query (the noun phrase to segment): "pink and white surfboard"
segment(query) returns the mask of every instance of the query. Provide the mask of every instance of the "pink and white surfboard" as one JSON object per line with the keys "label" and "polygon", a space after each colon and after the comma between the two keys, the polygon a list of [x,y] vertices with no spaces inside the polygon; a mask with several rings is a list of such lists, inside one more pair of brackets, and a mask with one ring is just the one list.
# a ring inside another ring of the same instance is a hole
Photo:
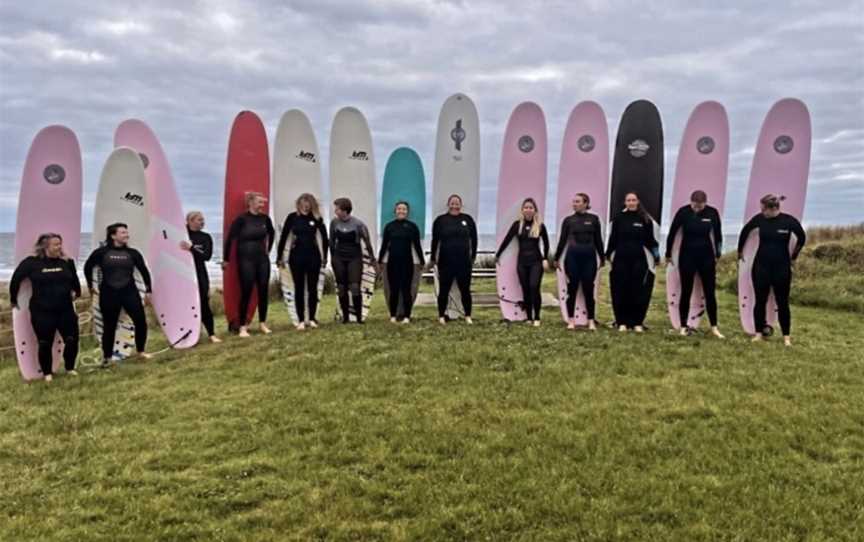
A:
{"label": "pink and white surfboard", "polygon": [[[729,146],[729,124],[725,109],[719,102],[708,101],[698,104],[691,114],[684,132],[678,155],[671,204],[672,217],[683,206],[689,204],[692,191],[703,190],[708,195],[708,204],[717,209],[722,218],[724,210],[728,168]],[[679,230],[673,242],[672,265],[667,266],[666,277],[667,305],[670,321],[674,329],[681,329],[679,310],[681,283],[678,264],[682,234]],[[687,325],[692,328],[698,328],[701,317],[705,310],[705,299],[701,281],[697,274],[690,300],[689,321]]]}
{"label": "pink and white surfboard", "polygon": [[[809,111],[804,103],[794,98],[786,98],[775,103],[767,115],[762,127],[755,151],[745,206],[745,222],[761,211],[760,199],[768,193],[786,197],[781,206],[783,212],[802,221],[807,189],[811,149],[811,125]],[[745,333],[756,334],[753,312],[755,297],[752,281],[752,264],[759,245],[759,231],[754,230],[745,242],[738,270],[738,293],[741,322]],[[772,291],[769,297],[766,313],[768,325],[775,325],[777,318],[777,311]],[[796,240],[793,234],[790,244],[790,252],[794,247]]]}
{"label": "pink and white surfboard", "polygon": [[[79,143],[74,133],[64,126],[50,126],[41,130],[33,140],[26,159],[21,183],[16,224],[15,247],[15,264],[32,254],[35,242],[40,234],[50,232],[62,235],[64,251],[68,257],[76,260],[79,254],[82,204],[82,161]],[[26,280],[21,286],[17,300],[19,309],[13,309],[13,328],[18,365],[22,376],[27,381],[44,378],[38,363],[38,344],[30,321],[29,302],[32,293],[30,281]],[[57,335],[54,346],[54,371],[59,369],[62,359],[63,342]]]}
{"label": "pink and white surfboard", "polygon": [[[556,220],[559,228],[564,219],[572,214],[572,199],[575,194],[581,192],[587,193],[591,201],[591,212],[596,213],[602,226],[608,222],[609,192],[609,149],[608,128],[605,114],[599,104],[591,101],[580,102],[571,112],[564,133],[559,170]],[[558,297],[562,318],[568,322],[566,306],[567,292],[567,277],[563,268],[566,250],[560,256],[557,274]],[[578,325],[588,325],[588,319],[584,293],[580,288],[575,301],[574,323]],[[595,291],[591,293],[596,297],[599,290],[599,266],[595,282]]]}
{"label": "pink and white surfboard", "polygon": [[135,149],[139,154],[145,169],[148,207],[151,213],[148,249],[148,263],[152,277],[152,302],[156,315],[170,345],[175,348],[188,348],[198,343],[200,329],[200,306],[194,262],[191,253],[180,248],[181,241],[188,241],[184,213],[167,159],[155,135],[144,122],[132,119],[122,122],[115,131],[114,147],[126,146]]}
{"label": "pink and white surfboard", "polygon": [[[506,128],[502,152],[498,189],[496,235],[499,246],[514,221],[520,217],[522,201],[529,196],[537,202],[539,216],[543,216],[545,204],[547,165],[547,136],[545,118],[541,108],[533,102],[523,102],[516,107],[511,115]],[[527,314],[519,304],[524,300],[517,273],[518,241],[514,239],[502,254],[496,269],[496,281],[500,307],[504,318],[509,321],[526,320]]]}

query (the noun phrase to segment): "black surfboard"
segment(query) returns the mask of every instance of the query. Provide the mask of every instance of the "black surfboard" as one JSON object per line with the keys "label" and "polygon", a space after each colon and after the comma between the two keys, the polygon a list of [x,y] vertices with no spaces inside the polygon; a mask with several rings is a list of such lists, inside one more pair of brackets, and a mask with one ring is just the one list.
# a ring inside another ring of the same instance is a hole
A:
{"label": "black surfboard", "polygon": [[659,111],[653,103],[645,100],[639,100],[632,103],[625,109],[620,122],[616,140],[611,184],[610,207],[609,216],[611,221],[623,208],[625,195],[630,192],[636,192],[643,207],[659,226],[661,220],[663,191],[664,161],[663,133]]}

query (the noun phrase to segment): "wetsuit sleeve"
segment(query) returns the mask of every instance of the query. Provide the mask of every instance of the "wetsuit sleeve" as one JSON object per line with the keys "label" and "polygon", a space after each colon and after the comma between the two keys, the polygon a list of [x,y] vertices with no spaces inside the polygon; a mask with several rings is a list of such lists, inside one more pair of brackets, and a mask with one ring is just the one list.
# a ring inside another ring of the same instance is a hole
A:
{"label": "wetsuit sleeve", "polygon": [[602,262],[605,262],[606,257],[604,251],[603,239],[599,217],[595,216],[593,220],[595,223],[594,239],[595,249]]}
{"label": "wetsuit sleeve", "polygon": [[329,244],[328,234],[327,229],[324,225],[323,219],[319,219],[318,222],[317,227],[321,236],[322,244],[322,265],[326,264],[328,258]]}
{"label": "wetsuit sleeve", "polygon": [[132,249],[131,252],[135,266],[139,271],[145,286],[145,293],[152,293],[152,288],[151,277],[144,261],[143,257],[139,251]]}
{"label": "wetsuit sleeve", "polygon": [[762,215],[756,215],[744,226],[739,235],[738,246],[737,250],[738,254],[738,259],[741,259],[745,243],[752,230],[759,226],[758,225],[759,217]]}
{"label": "wetsuit sleeve", "polygon": [[199,252],[203,261],[210,261],[212,257],[213,251],[213,240],[210,235],[205,233],[203,237],[203,247]]}
{"label": "wetsuit sleeve", "polygon": [[684,218],[685,207],[682,207],[676,212],[668,233],[666,243],[666,251],[665,255],[666,259],[670,259],[672,255],[675,235],[682,225]]}
{"label": "wetsuit sleeve", "polygon": [[421,265],[425,265],[425,259],[420,238],[420,234],[419,227],[415,224],[413,228],[413,232],[412,241],[414,248],[418,254],[419,260]]}
{"label": "wetsuit sleeve", "polygon": [[13,306],[17,305],[17,297],[20,287],[22,281],[29,276],[32,267],[31,264],[32,260],[28,257],[19,264],[14,271],[10,281],[9,289],[10,295],[10,301]]}
{"label": "wetsuit sleeve", "polygon": [[617,217],[611,221],[611,229],[608,243],[606,249],[606,259],[608,260],[612,255],[617,245],[618,239],[618,232]]}
{"label": "wetsuit sleeve", "polygon": [[73,281],[72,288],[76,295],[76,296],[80,298],[82,294],[81,284],[77,274],[76,266],[74,260],[70,258],[67,262],[74,278]]}
{"label": "wetsuit sleeve", "polygon": [[371,259],[375,260],[375,252],[371,242],[369,231],[365,224],[363,224],[360,230],[360,234],[363,241],[366,246],[368,255]]}
{"label": "wetsuit sleeve", "polygon": [[329,247],[330,251],[330,255],[333,260],[335,260],[335,256],[337,249],[338,243],[338,239],[335,235],[335,218],[331,223],[329,229],[330,242]]}
{"label": "wetsuit sleeve", "polygon": [[469,216],[468,219],[470,229],[471,249],[471,259],[472,263],[476,260],[478,249],[478,234],[476,224],[473,219],[474,218]]}
{"label": "wetsuit sleeve", "polygon": [[563,252],[569,237],[569,221],[567,217],[562,221],[560,229],[558,233],[558,241],[556,250],[554,256],[554,261],[558,261],[560,258]]}
{"label": "wetsuit sleeve", "polygon": [[384,229],[382,237],[382,242],[380,250],[378,257],[378,261],[382,261],[389,247],[390,242],[391,228],[390,224],[387,224]]}
{"label": "wetsuit sleeve", "polygon": [[267,233],[267,250],[268,254],[272,249],[275,241],[275,229],[272,221],[268,215],[265,222]]}
{"label": "wetsuit sleeve", "polygon": [[505,236],[497,250],[495,256],[496,259],[500,258],[500,257],[509,244],[515,236],[518,230],[519,226],[519,222],[515,221],[508,230]]}
{"label": "wetsuit sleeve", "polygon": [[790,216],[790,228],[795,235],[797,239],[796,245],[791,256],[792,260],[797,259],[806,241],[806,234],[800,222],[795,218]]}
{"label": "wetsuit sleeve", "polygon": [[660,256],[659,251],[659,245],[658,241],[654,238],[654,232],[653,221],[649,220],[646,224],[644,239],[645,246],[651,253],[654,258],[655,262],[659,260]]}
{"label": "wetsuit sleeve", "polygon": [[84,273],[85,281],[88,287],[88,290],[92,290],[93,286],[93,270],[98,260],[101,256],[102,249],[98,248],[92,252],[88,258],[85,262],[84,269]]}
{"label": "wetsuit sleeve", "polygon": [[227,236],[224,241],[222,258],[224,262],[228,262],[231,255],[231,248],[232,244],[236,239],[243,226],[243,216],[241,215],[235,219],[230,228]]}
{"label": "wetsuit sleeve", "polygon": [[549,253],[549,241],[548,232],[545,224],[541,224],[541,229],[540,234],[542,242],[544,247],[543,254],[543,259],[548,261]]}
{"label": "wetsuit sleeve", "polygon": [[436,263],[438,246],[440,241],[440,224],[441,218],[440,216],[435,219],[432,228],[432,237],[430,249],[430,261],[433,263]]}
{"label": "wetsuit sleeve", "polygon": [[715,217],[713,232],[715,243],[715,254],[716,258],[720,258],[722,254],[723,241],[721,217],[718,211],[715,209],[714,213]]}
{"label": "wetsuit sleeve", "polygon": [[290,228],[290,224],[294,215],[295,214],[291,213],[286,218],[283,224],[279,239],[277,248],[276,261],[277,263],[283,260],[284,251],[289,235]]}

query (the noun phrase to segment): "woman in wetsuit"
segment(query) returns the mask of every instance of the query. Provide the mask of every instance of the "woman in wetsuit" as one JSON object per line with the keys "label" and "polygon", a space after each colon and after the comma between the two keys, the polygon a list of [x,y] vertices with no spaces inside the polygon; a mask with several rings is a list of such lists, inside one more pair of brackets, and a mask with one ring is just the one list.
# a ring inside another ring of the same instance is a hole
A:
{"label": "woman in wetsuit", "polygon": [[659,264],[658,243],[654,235],[652,217],[642,208],[637,193],[630,192],[625,195],[625,208],[613,218],[606,255],[611,262],[610,279],[610,287],[614,314],[619,331],[624,332],[631,328],[638,333],[644,332],[644,323],[653,289],[654,273],[649,267],[645,251],[650,253],[655,265]]}
{"label": "woman in wetsuit", "polygon": [[79,335],[78,318],[73,305],[73,300],[81,296],[81,288],[74,261],[63,253],[62,238],[59,234],[46,233],[39,236],[35,245],[34,255],[26,258],[19,264],[13,273],[10,283],[10,300],[13,308],[18,308],[18,296],[22,282],[25,278],[30,281],[32,292],[29,302],[30,319],[38,342],[38,362],[46,382],[51,382],[53,373],[53,347],[56,333],[60,335],[64,343],[63,359],[67,374],[76,375],[75,366],[78,350]]}
{"label": "woman in wetsuit", "polygon": [[599,258],[601,268],[605,263],[605,258],[601,226],[598,215],[587,212],[590,208],[590,197],[584,193],[577,193],[572,200],[573,214],[565,218],[561,225],[558,243],[554,258],[555,266],[559,265],[560,257],[564,254],[564,269],[567,279],[567,292],[566,307],[568,319],[568,329],[575,330],[575,305],[578,289],[582,288],[587,313],[588,327],[591,331],[596,331],[596,318],[595,283]]}
{"label": "woman in wetsuit", "polygon": [[[780,203],[784,198],[770,193],[760,200],[762,212],[756,215],[745,225],[740,234],[738,245],[738,256],[741,260],[746,239],[754,229],[758,229],[759,246],[755,255],[752,268],[752,279],[755,295],[755,303],[753,309],[756,333],[753,337],[753,341],[761,341],[769,331],[766,324],[766,307],[769,295],[773,291],[778,313],[778,319],[786,346],[791,346],[791,313],[789,299],[792,275],[792,263],[796,260],[806,241],[806,235],[799,221],[794,216],[780,212]],[[792,234],[796,239],[795,246],[791,253],[789,247]]]}
{"label": "woman in wetsuit", "polygon": [[195,265],[199,292],[199,300],[201,308],[201,320],[208,334],[210,341],[214,343],[223,342],[215,335],[214,318],[209,302],[210,288],[209,275],[205,264],[212,258],[213,246],[212,237],[202,229],[206,223],[203,214],[199,211],[190,211],[186,217],[186,222],[189,241],[181,241],[181,248],[188,251],[192,254]]}
{"label": "woman in wetsuit", "polygon": [[[318,201],[312,194],[304,193],[299,196],[295,203],[295,210],[286,217],[281,232],[276,255],[277,266],[285,266],[284,253],[289,237],[291,241],[288,264],[294,285],[294,296],[295,308],[298,318],[296,329],[300,331],[305,330],[307,325],[312,328],[318,328],[316,316],[318,303],[318,283],[321,269],[327,265],[328,245],[328,235],[320,213]],[[308,290],[308,322],[306,318],[306,294]]]}
{"label": "woman in wetsuit", "polygon": [[[545,225],[539,215],[536,203],[533,198],[527,198],[522,202],[520,218],[514,221],[501,243],[495,255],[496,264],[506,248],[514,238],[518,239],[517,272],[523,296],[522,305],[527,314],[528,325],[540,326],[540,312],[542,303],[541,286],[544,269],[548,269],[549,239]],[[541,254],[540,243],[542,239],[543,249]]]}
{"label": "woman in wetsuit", "polygon": [[361,287],[363,268],[363,244],[370,259],[375,264],[375,256],[367,227],[362,221],[351,215],[353,208],[351,200],[347,198],[339,198],[334,201],[334,212],[335,216],[330,225],[330,245],[332,265],[335,277],[343,323],[348,323],[350,314],[349,293],[351,297],[350,301],[353,305],[357,323],[363,323],[362,316],[363,305]]}
{"label": "woman in wetsuit", "polygon": [[437,217],[433,223],[432,234],[430,264],[437,265],[439,280],[439,288],[437,301],[440,324],[445,324],[450,291],[455,279],[459,289],[466,323],[472,324],[471,275],[478,248],[478,238],[476,225],[472,216],[461,213],[462,203],[460,196],[453,194],[448,199],[448,212]]}
{"label": "woman in wetsuit", "polygon": [[719,331],[716,295],[716,262],[722,254],[722,231],[721,218],[716,208],[707,205],[707,195],[704,191],[698,190],[692,193],[689,204],[682,207],[676,212],[667,237],[666,260],[671,262],[674,242],[676,234],[680,230],[682,234],[678,258],[678,269],[681,285],[679,301],[680,334],[685,336],[693,332],[688,325],[690,305],[695,276],[698,274],[702,284],[706,309],[712,333],[719,338],[725,338]]}
{"label": "woman in wetsuit", "polygon": [[387,277],[389,294],[388,303],[391,322],[396,323],[400,296],[403,301],[403,318],[402,323],[410,323],[411,314],[414,301],[412,289],[415,270],[415,256],[420,265],[425,265],[419,230],[416,224],[408,219],[410,209],[408,202],[400,201],[395,206],[394,211],[395,219],[387,224],[384,229],[381,248],[379,254],[379,262],[386,260]]}
{"label": "woman in wetsuit", "polygon": [[265,211],[266,199],[261,193],[251,192],[246,195],[247,212],[237,217],[231,225],[228,235],[224,241],[222,269],[227,268],[233,244],[236,243],[236,256],[238,260],[238,273],[241,290],[238,314],[240,318],[239,337],[248,337],[248,309],[253,289],[257,290],[259,326],[261,332],[270,335],[271,331],[266,324],[267,316],[270,273],[270,261],[268,255],[274,243],[275,231],[271,220]]}
{"label": "woman in wetsuit", "polygon": [[107,365],[112,358],[117,324],[121,310],[125,310],[134,323],[136,349],[139,356],[145,359],[152,357],[145,352],[148,330],[144,308],[134,275],[135,269],[139,272],[145,287],[145,302],[149,303],[150,294],[152,290],[149,271],[140,252],[128,246],[129,233],[126,223],[113,223],[106,228],[106,241],[89,256],[84,267],[84,274],[88,289],[93,290],[93,270],[98,265],[101,271],[101,281],[98,287],[100,308],[103,322],[102,342],[103,364]]}

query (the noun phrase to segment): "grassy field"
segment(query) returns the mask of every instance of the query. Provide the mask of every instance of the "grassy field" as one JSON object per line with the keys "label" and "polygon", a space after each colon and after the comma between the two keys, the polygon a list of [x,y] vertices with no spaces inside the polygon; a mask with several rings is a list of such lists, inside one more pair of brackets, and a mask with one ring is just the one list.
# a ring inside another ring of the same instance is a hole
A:
{"label": "grassy field", "polygon": [[[477,311],[475,326],[435,324],[432,307],[420,307],[414,326],[391,325],[383,317],[383,300],[377,296],[373,319],[365,326],[330,324],[306,334],[291,330],[283,306],[273,304],[274,335],[163,353],[147,364],[127,363],[114,369],[58,379],[50,385],[23,385],[8,354],[0,364],[0,540],[743,540],[864,540],[864,314],[845,302],[838,308],[793,306],[793,348],[783,348],[777,339],[753,346],[739,330],[735,298],[726,291],[720,296],[721,324],[729,339],[720,342],[703,335],[687,338],[669,334],[661,282],[656,289],[646,335],[565,331],[556,309],[546,309],[541,329],[502,323],[496,308]],[[839,291],[847,276],[824,277],[826,291]],[[811,248],[799,266],[836,265],[819,261]],[[598,316],[606,322],[612,317],[605,295]],[[332,315],[335,300],[329,295],[320,314]],[[849,238],[834,242],[846,248],[857,241]]]}

